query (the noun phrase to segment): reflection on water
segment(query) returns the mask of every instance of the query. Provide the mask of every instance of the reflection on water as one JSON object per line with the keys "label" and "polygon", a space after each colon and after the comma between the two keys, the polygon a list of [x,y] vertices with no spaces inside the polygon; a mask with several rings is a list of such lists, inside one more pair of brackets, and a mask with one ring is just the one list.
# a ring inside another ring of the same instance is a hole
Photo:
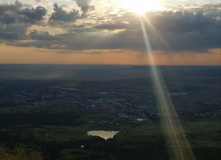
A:
{"label": "reflection on water", "polygon": [[106,140],[110,138],[112,138],[120,131],[88,131],[88,134],[87,132],[88,136],[98,136]]}

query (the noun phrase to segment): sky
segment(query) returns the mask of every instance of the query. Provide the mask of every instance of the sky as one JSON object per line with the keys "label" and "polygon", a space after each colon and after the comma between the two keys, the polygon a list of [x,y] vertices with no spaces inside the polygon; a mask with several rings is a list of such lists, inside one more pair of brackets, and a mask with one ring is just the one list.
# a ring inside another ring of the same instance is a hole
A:
{"label": "sky", "polygon": [[[34,63],[41,64],[104,64],[143,65],[150,64],[147,51],[145,46],[144,33],[148,38],[152,50],[152,54],[157,65],[221,65],[221,4],[220,0],[22,0],[18,1],[12,0],[0,0],[0,63],[5,64],[21,63],[30,64]],[[142,22],[146,32],[145,34],[142,28]]]}

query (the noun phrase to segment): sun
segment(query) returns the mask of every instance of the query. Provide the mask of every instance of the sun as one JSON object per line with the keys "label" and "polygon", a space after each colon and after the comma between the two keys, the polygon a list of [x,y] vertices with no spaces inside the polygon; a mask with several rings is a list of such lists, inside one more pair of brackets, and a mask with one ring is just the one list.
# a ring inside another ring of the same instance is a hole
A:
{"label": "sun", "polygon": [[162,10],[163,7],[161,5],[161,0],[121,0],[122,8],[128,9],[130,11],[138,14],[142,14],[148,11],[151,11]]}

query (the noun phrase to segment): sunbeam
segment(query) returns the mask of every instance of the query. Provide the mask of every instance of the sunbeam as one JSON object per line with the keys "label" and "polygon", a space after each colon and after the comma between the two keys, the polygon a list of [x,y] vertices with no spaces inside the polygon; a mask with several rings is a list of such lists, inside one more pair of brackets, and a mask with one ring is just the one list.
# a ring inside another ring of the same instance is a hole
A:
{"label": "sunbeam", "polygon": [[146,29],[143,17],[140,17],[142,30],[143,32],[146,49],[147,54],[151,65],[152,80],[154,85],[156,96],[157,94],[158,109],[160,110],[161,124],[164,131],[164,133],[168,147],[169,152],[172,160],[195,160],[195,158],[193,154],[190,146],[179,120],[175,113],[175,109],[171,100],[167,93],[168,93],[166,88],[162,77],[161,76],[159,71],[158,71],[153,58],[151,46],[148,38]]}
{"label": "sunbeam", "polygon": [[[146,16],[142,16],[142,17],[144,21],[144,25],[145,23],[149,25],[147,26],[149,26],[151,30],[158,39],[166,48],[171,49],[171,48],[165,40],[158,32],[154,26],[151,22]],[[147,31],[146,32],[147,34]]]}

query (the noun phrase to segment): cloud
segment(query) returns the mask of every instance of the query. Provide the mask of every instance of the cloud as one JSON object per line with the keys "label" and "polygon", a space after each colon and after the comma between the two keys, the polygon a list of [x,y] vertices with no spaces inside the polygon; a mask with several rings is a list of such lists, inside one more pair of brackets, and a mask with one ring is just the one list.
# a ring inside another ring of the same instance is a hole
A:
{"label": "cloud", "polygon": [[47,0],[28,0],[31,1],[38,3],[49,3],[49,1]]}
{"label": "cloud", "polygon": [[[148,16],[152,24],[156,29],[161,36],[169,45],[174,50],[192,50],[199,51],[206,50],[210,48],[217,48],[221,47],[220,44],[220,33],[221,23],[220,19],[216,19],[216,18],[206,14],[201,11],[199,11],[196,13],[188,11],[184,11],[170,12],[166,11],[156,15]],[[158,39],[154,40],[154,35],[150,28],[147,28],[149,34],[152,40],[152,44],[156,46]],[[168,48],[163,48],[161,44],[161,49],[166,49]]]}
{"label": "cloud", "polygon": [[0,25],[0,39],[4,40],[9,41],[9,40],[13,42],[16,40],[23,40],[27,39],[26,34],[25,36],[27,28],[31,25],[17,24],[12,24],[8,25],[4,26],[4,27]]}
{"label": "cloud", "polygon": [[61,38],[54,36],[50,35],[49,32],[45,31],[47,32],[40,32],[36,30],[35,30],[31,32],[30,33],[29,35],[31,39],[36,40],[50,41],[51,40],[58,40]]}
{"label": "cloud", "polygon": [[89,10],[93,10],[94,8],[95,7],[90,5],[91,0],[75,0],[78,6],[80,7],[82,12],[83,12],[82,15],[83,17],[86,16],[86,15]]}
{"label": "cloud", "polygon": [[187,11],[187,10],[191,12],[202,12],[207,15],[209,15],[213,17],[215,17],[220,16],[221,4],[220,2],[216,3],[201,3],[189,5],[181,5],[173,6],[175,5],[170,5],[164,6],[168,9],[166,10],[181,11]]}
{"label": "cloud", "polygon": [[[39,29],[33,30],[33,29],[26,33],[27,29],[31,27],[35,23],[43,20],[46,16],[44,18],[44,7],[31,8],[22,6],[18,1],[14,4],[1,4],[0,7],[4,8],[4,10],[0,10],[0,19],[2,26],[0,23],[0,39],[7,40],[7,45],[27,47],[33,46],[38,48],[59,49],[63,51],[72,50],[85,50],[96,49],[100,50],[113,49],[126,49],[144,51],[145,49],[144,36],[142,30],[140,18],[137,14],[129,12],[121,11],[117,13],[111,14],[107,12],[100,12],[92,13],[83,18],[77,10],[67,11],[56,3],[54,5],[54,10],[47,20],[48,20],[49,24],[43,24],[48,27],[56,26],[66,32],[53,34],[52,32],[42,31]],[[165,11],[149,12],[145,14],[146,19],[144,19],[145,26],[150,44],[154,50],[162,50],[166,52],[172,52],[191,51],[197,53],[210,51],[211,49],[220,48],[221,40],[220,36],[221,20],[219,15],[217,14],[220,10],[220,4],[209,4],[187,8],[185,8],[179,11]],[[80,6],[83,13],[87,13],[90,9],[90,1],[88,0],[75,1]],[[23,30],[17,31],[17,26],[23,26]],[[30,41],[21,41],[25,39],[32,40]],[[39,26],[44,26],[40,22]],[[10,40],[17,40],[15,41],[9,41]]]}
{"label": "cloud", "polygon": [[43,16],[47,15],[46,14],[46,9],[43,7],[39,6],[37,7],[35,8],[37,9],[31,8],[32,9],[26,8],[22,10],[18,11],[18,14],[24,15],[28,21],[35,22],[35,21],[39,21],[43,20]]}
{"label": "cloud", "polygon": [[4,14],[3,16],[1,16],[0,20],[2,24],[8,24],[15,23],[17,18],[17,15],[12,13],[8,14]]}
{"label": "cloud", "polygon": [[6,4],[8,3],[4,4],[5,3],[1,4],[0,5],[0,16],[1,16],[7,12],[11,11],[15,12],[19,10],[20,8],[21,10],[22,5],[19,1],[15,1],[15,4]]}
{"label": "cloud", "polygon": [[70,12],[69,13],[62,9],[62,7],[59,7],[57,3],[55,3],[54,6],[54,11],[51,16],[49,20],[51,22],[75,22],[78,18],[79,20],[80,15],[79,17],[79,12],[77,10],[73,10]]}
{"label": "cloud", "polygon": [[43,20],[43,19],[46,14],[46,9],[43,7],[39,6],[35,8],[31,8],[23,7],[23,6],[19,1],[15,1],[15,4],[0,4],[0,21],[2,24],[6,24],[6,25],[14,23],[30,23],[34,24],[38,22]]}
{"label": "cloud", "polygon": [[126,29],[128,26],[128,24],[122,23],[116,23],[118,24],[114,23],[111,23],[107,24],[109,23],[104,24],[106,23],[94,26],[95,29],[99,29],[102,30],[102,29],[107,30],[115,30]]}

